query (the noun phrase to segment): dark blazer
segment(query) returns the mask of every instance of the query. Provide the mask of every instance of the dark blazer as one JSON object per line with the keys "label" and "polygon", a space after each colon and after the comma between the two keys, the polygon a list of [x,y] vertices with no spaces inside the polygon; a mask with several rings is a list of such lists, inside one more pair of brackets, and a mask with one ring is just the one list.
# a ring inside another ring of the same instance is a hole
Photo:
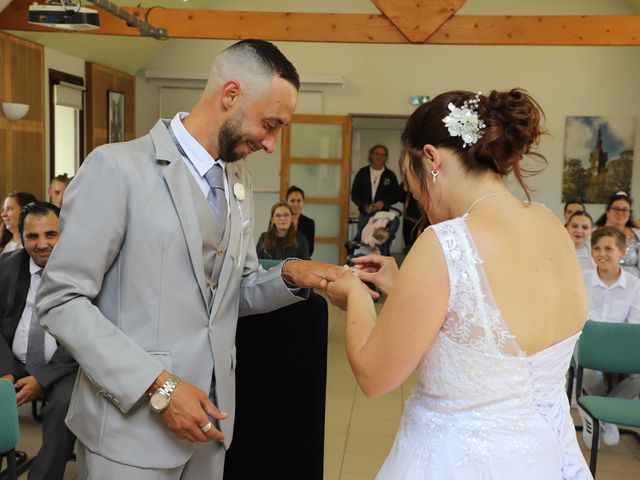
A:
{"label": "dark blazer", "polygon": [[360,213],[366,213],[365,206],[381,200],[385,203],[383,209],[388,209],[388,207],[404,198],[404,192],[400,189],[397,178],[394,172],[385,166],[376,190],[374,200],[371,200],[372,196],[370,174],[370,166],[368,165],[359,170],[354,179],[351,191],[351,199],[358,207]]}
{"label": "dark blazer", "polygon": [[258,258],[261,259],[284,260],[284,259],[294,257],[307,260],[310,258],[308,244],[305,236],[296,230],[297,248],[293,246],[283,247],[284,238],[277,238],[275,247],[268,251],[264,250],[263,246],[263,242],[267,232],[263,232],[260,236],[256,247]]}
{"label": "dark blazer", "polygon": [[[23,248],[0,256],[0,375],[11,374],[18,378],[25,377],[24,365],[13,356],[12,345],[16,330],[26,304],[26,298],[29,290],[31,275],[29,271],[29,256]],[[50,361],[37,369],[32,373],[42,387],[46,390],[64,376],[77,371],[78,365],[63,347],[59,346]]]}
{"label": "dark blazer", "polygon": [[309,249],[309,257],[313,254],[314,249],[315,229],[315,224],[314,220],[302,214],[301,213],[298,221],[297,228],[298,232],[302,233],[306,237]]}

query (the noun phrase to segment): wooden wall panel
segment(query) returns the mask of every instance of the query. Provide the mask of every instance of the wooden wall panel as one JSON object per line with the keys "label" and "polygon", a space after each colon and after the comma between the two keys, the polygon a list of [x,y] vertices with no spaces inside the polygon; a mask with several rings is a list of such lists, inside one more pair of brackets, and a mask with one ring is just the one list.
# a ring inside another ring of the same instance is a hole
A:
{"label": "wooden wall panel", "polygon": [[[17,81],[11,83],[11,101],[30,105],[30,108],[23,120],[28,121],[44,122],[44,108],[33,108],[35,106],[44,104],[44,70],[42,49],[35,48],[31,45],[20,42],[9,42],[9,61],[13,69],[11,76]],[[41,88],[33,88],[40,83]]]}
{"label": "wooden wall panel", "polygon": [[124,127],[125,133],[125,140],[135,139],[135,77],[131,75],[91,62],[86,62],[86,71],[87,103],[86,107],[87,123],[87,131],[86,154],[90,153],[97,146],[107,143],[108,135],[108,108],[108,91],[114,91],[125,94],[125,123]]}
{"label": "wooden wall panel", "polygon": [[44,141],[45,136],[44,121],[45,110],[44,105],[44,47],[38,44],[0,32],[0,97],[0,102],[10,102],[25,103],[30,106],[28,114],[22,119],[15,121],[9,121],[0,114],[0,202],[9,191],[15,190],[31,192],[39,198],[45,198],[45,177],[46,173]]}
{"label": "wooden wall panel", "polygon": [[[40,200],[45,199],[44,195],[45,183],[45,176],[41,159],[39,157],[39,153],[44,150],[44,137],[40,131],[24,131],[15,129],[10,132],[10,142],[12,146],[15,161],[11,179],[14,190],[23,191],[28,191],[35,194]],[[43,173],[40,175],[33,174],[39,171]]]}
{"label": "wooden wall panel", "polygon": [[7,147],[6,149],[7,141],[7,130],[3,128],[0,123],[0,210],[1,210],[4,199],[5,194],[9,192],[6,190],[6,186],[8,183],[8,177],[9,173],[7,168],[6,168],[8,164],[7,159]]}

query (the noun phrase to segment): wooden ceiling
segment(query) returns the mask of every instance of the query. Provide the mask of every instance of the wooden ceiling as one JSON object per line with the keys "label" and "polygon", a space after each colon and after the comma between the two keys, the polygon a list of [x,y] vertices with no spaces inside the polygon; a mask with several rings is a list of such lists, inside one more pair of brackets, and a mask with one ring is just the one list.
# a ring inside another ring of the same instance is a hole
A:
{"label": "wooden ceiling", "polygon": [[[166,27],[169,38],[212,39],[227,39],[260,38],[275,41],[328,42],[398,44],[515,45],[599,45],[640,46],[640,15],[556,15],[534,16],[456,15],[466,0],[371,0],[379,10],[379,14],[257,12],[160,8],[122,7],[127,11],[158,27]],[[32,0],[14,0],[0,15],[0,29],[11,30],[51,32],[57,30],[27,24],[27,12]],[[139,32],[111,14],[89,5],[99,11],[101,28],[82,34],[95,35],[139,36]]]}

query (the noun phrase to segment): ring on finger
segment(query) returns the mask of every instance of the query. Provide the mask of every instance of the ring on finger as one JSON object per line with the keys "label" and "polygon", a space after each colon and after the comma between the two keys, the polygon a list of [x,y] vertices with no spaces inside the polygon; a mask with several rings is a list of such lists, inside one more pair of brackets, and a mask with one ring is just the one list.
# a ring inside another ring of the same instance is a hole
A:
{"label": "ring on finger", "polygon": [[207,424],[200,426],[199,427],[203,433],[207,433],[212,428],[212,424],[213,423],[209,422]]}

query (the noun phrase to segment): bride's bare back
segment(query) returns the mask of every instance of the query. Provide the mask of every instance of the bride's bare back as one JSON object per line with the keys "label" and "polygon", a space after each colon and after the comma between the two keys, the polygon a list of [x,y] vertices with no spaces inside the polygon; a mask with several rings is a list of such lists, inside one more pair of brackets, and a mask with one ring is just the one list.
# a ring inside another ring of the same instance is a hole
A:
{"label": "bride's bare back", "polygon": [[488,205],[479,205],[469,216],[467,223],[484,266],[492,292],[505,322],[521,348],[530,355],[557,343],[580,330],[587,317],[587,303],[581,275],[573,244],[559,220],[542,205],[520,203],[514,198],[493,199]]}

